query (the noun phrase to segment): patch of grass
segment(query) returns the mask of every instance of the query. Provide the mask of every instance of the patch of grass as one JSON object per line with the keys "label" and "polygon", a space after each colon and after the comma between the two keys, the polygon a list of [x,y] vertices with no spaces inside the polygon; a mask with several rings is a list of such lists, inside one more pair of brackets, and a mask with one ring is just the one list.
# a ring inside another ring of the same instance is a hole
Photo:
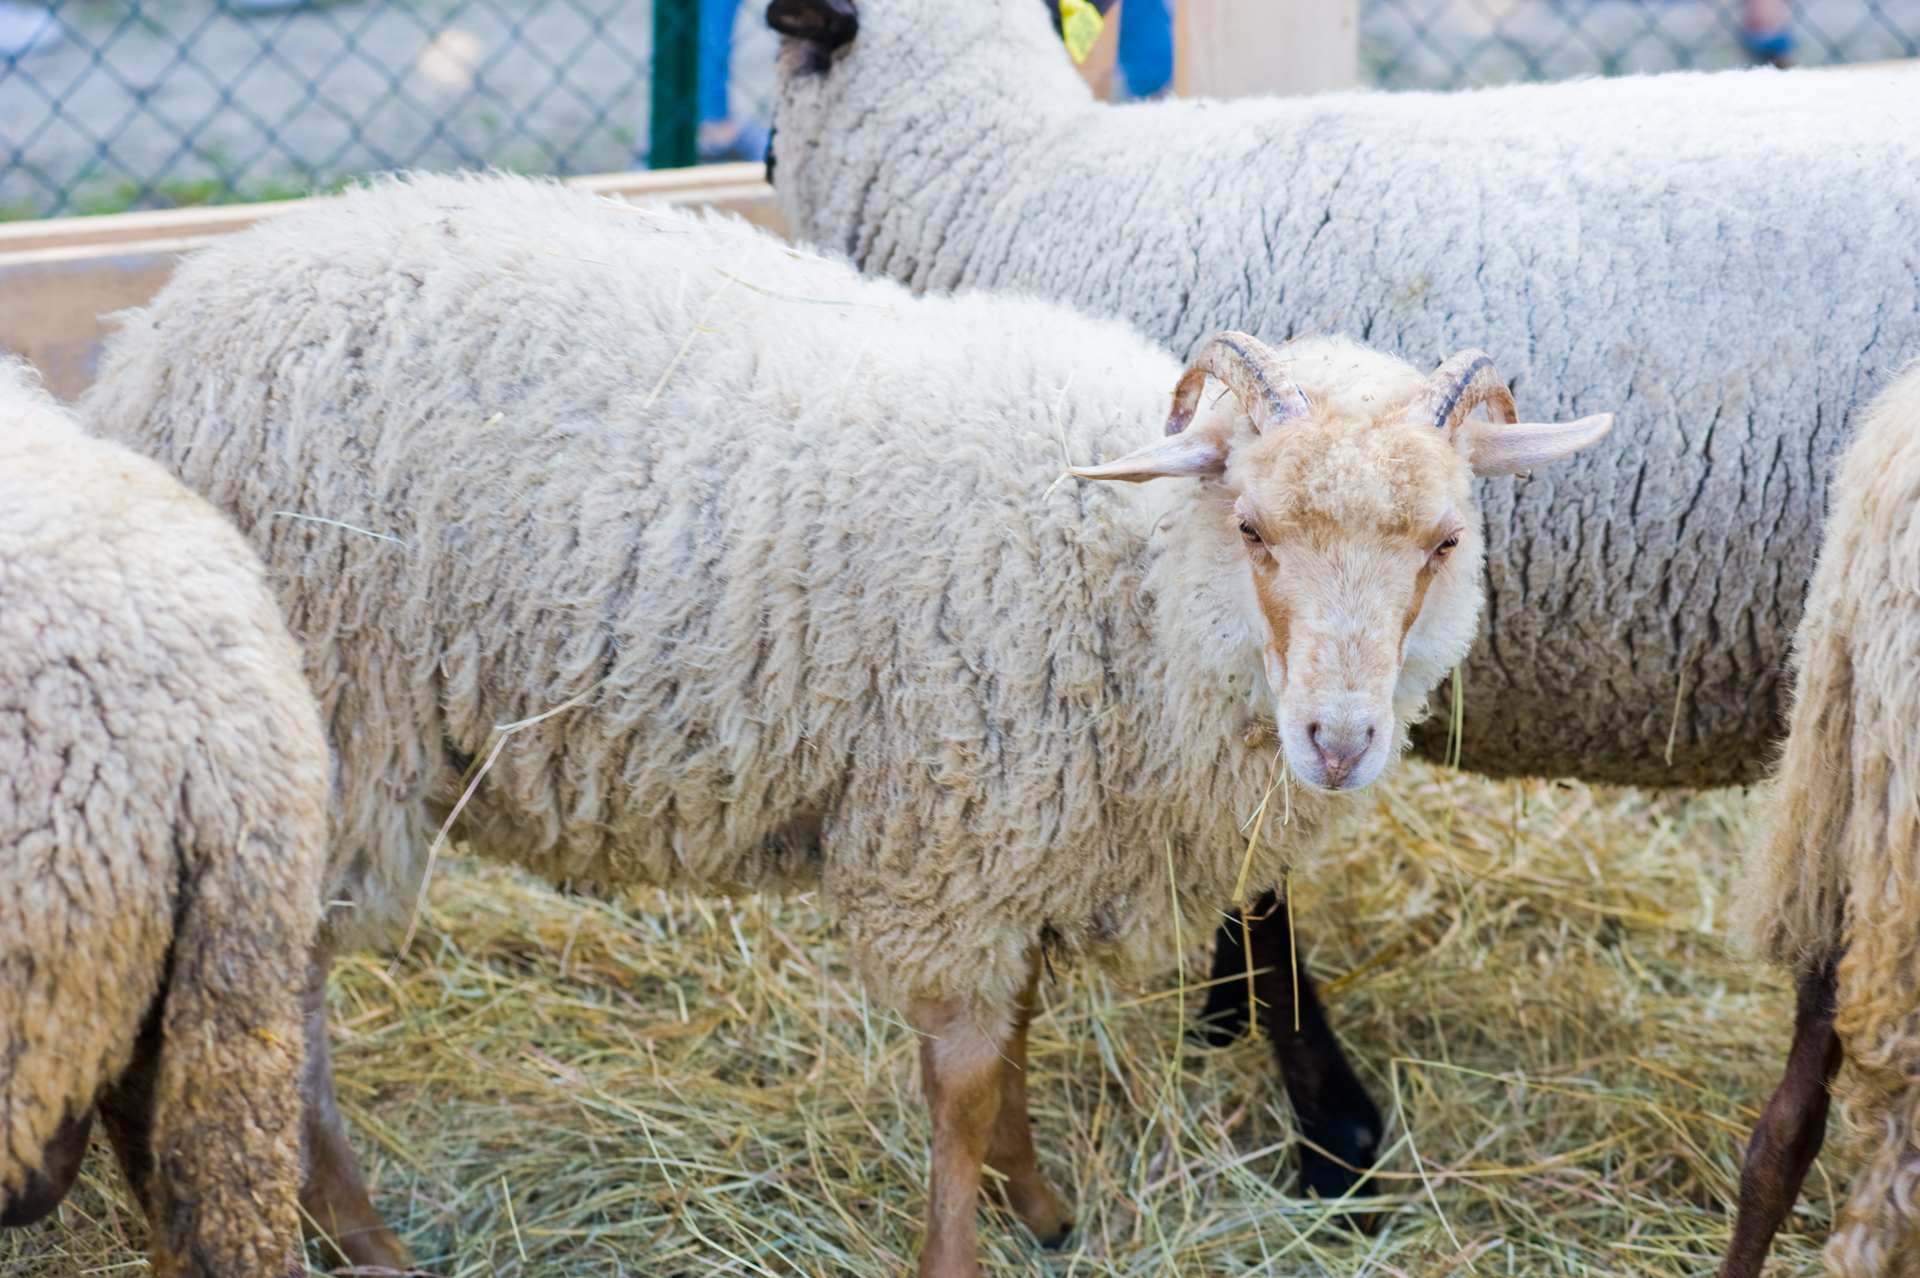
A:
{"label": "patch of grass", "polygon": [[[1356,1236],[1332,1224],[1323,1205],[1291,1197],[1294,1129],[1264,1042],[1207,1053],[1183,1045],[1174,982],[1137,990],[1068,966],[1048,985],[1032,1035],[1031,1086],[1043,1166],[1075,1206],[1080,1227],[1069,1251],[1045,1254],[999,1213],[983,1208],[982,1259],[989,1275],[1694,1275],[1712,1272],[1727,1235],[1743,1139],[1783,1060],[1792,999],[1783,981],[1747,970],[1725,951],[1725,904],[1748,817],[1736,792],[1660,796],[1558,783],[1490,784],[1410,763],[1373,789],[1368,811],[1327,855],[1294,875],[1296,914],[1334,1018],[1389,1121],[1379,1232]],[[374,956],[341,962],[331,989],[342,1097],[381,1206],[433,1273],[448,1275],[897,1275],[909,1269],[920,1242],[928,1136],[911,1033],[864,997],[829,917],[810,902],[710,901],[650,892],[619,906],[564,896],[505,868],[455,861],[440,872],[423,936],[394,980]],[[57,1222],[0,1236],[0,1272],[31,1278],[129,1265],[144,1233],[102,1146]],[[1775,1245],[1774,1274],[1817,1274],[1819,1242],[1853,1167],[1830,1150],[1810,1174],[1806,1208]]]}

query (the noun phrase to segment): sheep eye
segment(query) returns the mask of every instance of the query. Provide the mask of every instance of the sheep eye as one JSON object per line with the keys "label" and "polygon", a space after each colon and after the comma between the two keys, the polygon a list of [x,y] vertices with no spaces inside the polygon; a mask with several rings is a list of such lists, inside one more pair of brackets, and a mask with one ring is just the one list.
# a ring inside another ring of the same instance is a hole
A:
{"label": "sheep eye", "polygon": [[1441,542],[1434,552],[1435,556],[1444,556],[1459,544],[1459,536],[1451,535]]}
{"label": "sheep eye", "polygon": [[1255,544],[1259,544],[1263,541],[1259,534],[1249,522],[1242,520],[1239,524],[1239,531],[1248,542]]}

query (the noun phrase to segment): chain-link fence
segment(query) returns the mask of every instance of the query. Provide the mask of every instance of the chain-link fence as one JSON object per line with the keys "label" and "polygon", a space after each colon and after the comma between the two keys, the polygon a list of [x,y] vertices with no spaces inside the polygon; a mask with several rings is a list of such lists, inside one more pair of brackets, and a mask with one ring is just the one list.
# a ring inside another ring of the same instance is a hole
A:
{"label": "chain-link fence", "polygon": [[[0,0],[0,216],[17,217],[278,197],[330,186],[365,172],[402,167],[498,167],[544,173],[605,172],[645,166],[664,136],[676,164],[693,162],[699,0],[664,0],[658,15],[651,0],[193,0]],[[763,26],[763,1],[737,5],[727,112],[752,143],[769,112],[776,37]],[[674,119],[656,119],[651,69],[657,34],[679,74],[661,104]],[[732,159],[740,154],[726,137],[710,151]]]}
{"label": "chain-link fence", "polygon": [[[763,25],[764,0],[586,0],[0,0],[0,218],[277,197],[334,185],[356,174],[399,167],[499,167],[574,174],[694,160],[696,118],[707,158],[752,156],[765,137],[777,40]],[[1383,87],[1446,87],[1576,75],[1739,65],[1752,59],[1747,0],[1362,0],[1362,64]],[[1790,26],[1798,60],[1809,64],[1920,56],[1920,0],[1794,0]],[[727,18],[733,19],[728,91],[718,94],[712,49],[725,49]],[[657,40],[664,74],[652,77]]]}
{"label": "chain-link fence", "polygon": [[1797,0],[1791,5],[1735,0],[1362,0],[1362,72],[1388,88],[1449,88],[1597,74],[1608,75],[1688,69],[1722,69],[1773,58],[1806,66],[1920,57],[1920,0]]}

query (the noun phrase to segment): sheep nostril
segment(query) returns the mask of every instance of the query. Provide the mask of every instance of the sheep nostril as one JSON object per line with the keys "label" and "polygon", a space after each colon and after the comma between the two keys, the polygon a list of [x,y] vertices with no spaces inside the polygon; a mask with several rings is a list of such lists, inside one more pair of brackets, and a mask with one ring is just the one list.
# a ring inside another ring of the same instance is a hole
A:
{"label": "sheep nostril", "polygon": [[1366,731],[1366,742],[1370,746],[1375,737],[1376,728],[1369,726]]}

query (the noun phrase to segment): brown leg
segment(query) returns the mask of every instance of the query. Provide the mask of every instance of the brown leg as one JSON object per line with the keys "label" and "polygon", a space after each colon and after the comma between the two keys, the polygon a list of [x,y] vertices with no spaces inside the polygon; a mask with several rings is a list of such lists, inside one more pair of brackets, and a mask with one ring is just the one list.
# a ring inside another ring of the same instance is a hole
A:
{"label": "brown leg", "polygon": [[1830,965],[1799,980],[1794,1033],[1784,1076],[1753,1131],[1743,1168],[1735,1225],[1720,1272],[1721,1278],[1758,1278],[1773,1238],[1797,1199],[1804,1177],[1823,1142],[1830,1101],[1828,1085],[1841,1064],[1841,1044],[1833,1029],[1836,990],[1834,968]]}
{"label": "brown leg", "polygon": [[1001,1066],[1000,1104],[985,1162],[1006,1179],[994,1188],[1009,1210],[1051,1251],[1064,1244],[1073,1224],[1057,1194],[1039,1173],[1027,1105],[1027,1032],[1035,1004],[1042,965],[1041,950],[1036,946],[1029,954],[1029,976],[1019,1002]]}
{"label": "brown leg", "polygon": [[302,996],[308,1054],[301,1082],[304,1103],[304,1141],[308,1158],[307,1177],[300,1196],[306,1234],[319,1240],[327,1265],[403,1271],[412,1268],[412,1255],[372,1207],[357,1160],[348,1142],[333,1090],[325,1012],[325,978],[331,955],[317,951],[309,967],[307,987]]}
{"label": "brown leg", "polygon": [[995,1141],[997,1120],[1002,1103],[1003,1065],[1000,1046],[956,1000],[929,1000],[912,1007],[909,1018],[920,1035],[923,1085],[933,1122],[927,1237],[918,1270],[920,1278],[978,1278],[975,1214],[983,1164]]}

